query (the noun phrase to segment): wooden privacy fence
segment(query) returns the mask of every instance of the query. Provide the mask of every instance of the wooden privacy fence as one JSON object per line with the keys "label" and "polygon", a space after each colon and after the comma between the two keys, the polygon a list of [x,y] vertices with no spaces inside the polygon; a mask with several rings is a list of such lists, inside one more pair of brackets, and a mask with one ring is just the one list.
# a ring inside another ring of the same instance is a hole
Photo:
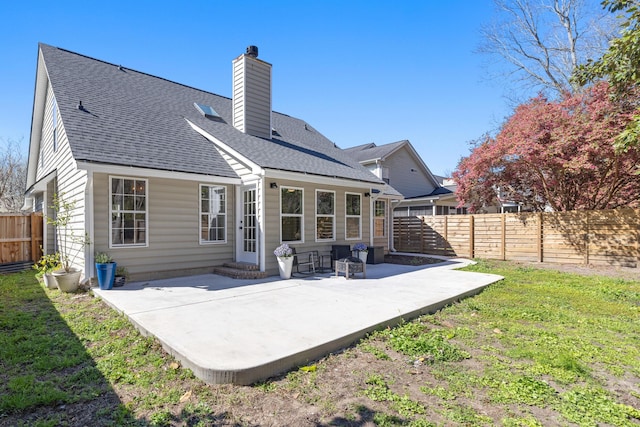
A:
{"label": "wooden privacy fence", "polygon": [[22,262],[36,262],[42,255],[41,251],[43,228],[43,218],[41,213],[33,213],[31,214],[0,214],[0,264],[4,264]]}
{"label": "wooden privacy fence", "polygon": [[640,210],[620,209],[601,211],[582,211],[543,213],[456,215],[444,216],[394,217],[394,246],[397,251],[464,257],[522,261],[623,266],[638,268],[640,263]]}

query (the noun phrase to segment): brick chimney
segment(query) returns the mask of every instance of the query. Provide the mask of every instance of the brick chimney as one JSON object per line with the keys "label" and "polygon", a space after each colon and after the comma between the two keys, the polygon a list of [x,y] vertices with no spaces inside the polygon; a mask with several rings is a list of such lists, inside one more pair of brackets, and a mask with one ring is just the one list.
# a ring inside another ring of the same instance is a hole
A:
{"label": "brick chimney", "polygon": [[271,119],[272,106],[271,99],[271,64],[258,59],[258,48],[254,46],[249,46],[244,54],[233,60],[233,126],[244,133],[259,137],[270,139],[272,130]]}

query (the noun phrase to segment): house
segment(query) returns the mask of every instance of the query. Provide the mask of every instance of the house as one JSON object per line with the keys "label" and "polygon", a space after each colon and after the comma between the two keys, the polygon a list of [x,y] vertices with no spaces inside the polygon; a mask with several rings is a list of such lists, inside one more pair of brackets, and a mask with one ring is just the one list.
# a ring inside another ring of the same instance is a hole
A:
{"label": "house", "polygon": [[[92,246],[77,249],[77,267],[83,268],[85,278],[94,277],[93,257],[95,252],[108,252],[118,264],[127,267],[134,281],[211,272],[215,266],[233,262],[249,264],[265,274],[276,274],[278,265],[272,251],[284,241],[301,250],[329,251],[332,245],[362,242],[389,248],[391,200],[399,198],[399,194],[303,120],[272,111],[271,65],[258,57],[258,49],[253,46],[232,61],[232,99],[45,44],[39,44],[28,167],[26,202],[31,209],[51,216],[51,203],[54,193],[76,204],[72,223],[76,235],[87,233]],[[45,224],[43,247],[47,254],[56,250],[55,231]]]}
{"label": "house", "polygon": [[441,177],[434,176],[408,140],[400,141],[379,146],[374,143],[365,144],[345,149],[348,154],[369,170],[403,195],[403,199],[399,199],[393,206],[393,216],[434,215],[446,215],[460,213],[466,213],[466,208],[456,208],[458,203],[453,190],[444,184]]}

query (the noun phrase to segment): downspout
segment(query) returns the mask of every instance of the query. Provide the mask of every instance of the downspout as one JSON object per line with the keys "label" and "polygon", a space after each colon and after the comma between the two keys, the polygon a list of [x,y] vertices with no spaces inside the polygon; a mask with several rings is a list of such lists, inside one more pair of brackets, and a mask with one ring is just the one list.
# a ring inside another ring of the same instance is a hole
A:
{"label": "downspout", "polygon": [[88,278],[90,280],[95,276],[94,265],[93,251],[91,246],[95,243],[94,218],[94,211],[93,188],[94,179],[92,171],[87,171],[87,180],[85,188],[85,230],[89,238],[89,243],[84,248],[85,274],[85,282]]}
{"label": "downspout", "polygon": [[374,217],[375,213],[373,209],[374,205],[374,198],[370,191],[369,194],[370,194],[369,199],[369,223],[370,221],[369,228],[369,246],[373,246],[374,244]]}

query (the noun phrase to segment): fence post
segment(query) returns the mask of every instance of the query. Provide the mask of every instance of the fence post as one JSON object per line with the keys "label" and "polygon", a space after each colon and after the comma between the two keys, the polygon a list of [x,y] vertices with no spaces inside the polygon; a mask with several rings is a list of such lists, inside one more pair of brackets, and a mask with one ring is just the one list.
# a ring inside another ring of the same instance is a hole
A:
{"label": "fence post", "polygon": [[474,259],[474,248],[475,244],[474,239],[474,216],[472,215],[470,216],[469,229],[469,237],[470,235],[469,244],[469,255],[470,259]]}
{"label": "fence post", "polygon": [[34,263],[38,261],[38,253],[39,253],[38,249],[37,240],[34,231],[38,229],[38,221],[39,217],[34,213],[30,213],[30,231],[31,255],[31,259]]}
{"label": "fence post", "polygon": [[543,262],[543,213],[538,211],[537,218],[538,221],[537,240],[538,263],[539,262]]}
{"label": "fence post", "polygon": [[585,247],[584,264],[587,265],[589,264],[589,247],[590,243],[589,232],[590,232],[589,225],[589,211],[585,211],[585,224],[584,237],[585,235],[584,241]]}
{"label": "fence post", "polygon": [[448,216],[444,216],[444,234],[443,232],[444,240],[447,241],[448,241]]}
{"label": "fence post", "polygon": [[425,235],[424,232],[425,221],[426,217],[422,215],[421,219],[420,238],[420,253],[423,254],[425,253],[424,246]]}
{"label": "fence post", "polygon": [[502,213],[501,216],[501,258],[504,262],[506,259],[506,213]]}

